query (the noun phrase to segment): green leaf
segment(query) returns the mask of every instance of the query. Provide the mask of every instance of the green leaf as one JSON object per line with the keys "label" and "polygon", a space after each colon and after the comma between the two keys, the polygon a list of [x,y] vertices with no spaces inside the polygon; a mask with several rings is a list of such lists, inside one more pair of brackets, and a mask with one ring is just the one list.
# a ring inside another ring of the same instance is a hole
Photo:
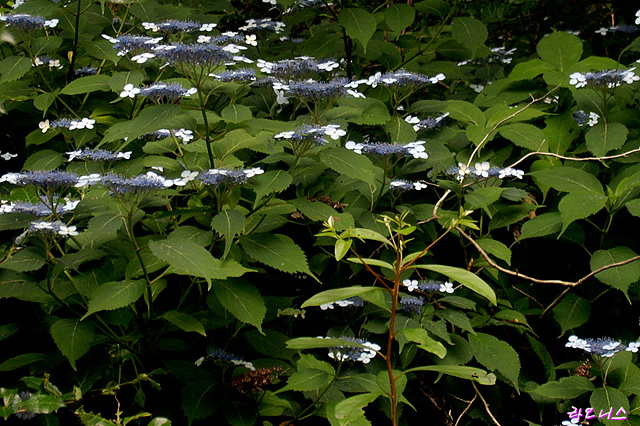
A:
{"label": "green leaf", "polygon": [[480,127],[484,127],[486,120],[485,116],[477,106],[465,101],[451,100],[446,103],[448,112],[449,112],[452,119],[475,125]]}
{"label": "green leaf", "polygon": [[107,310],[113,310],[121,308],[135,302],[145,291],[146,285],[144,280],[128,280],[121,282],[110,282],[102,285],[93,292],[89,300],[87,313],[81,318],[83,320],[90,315],[96,312]]}
{"label": "green leaf", "polygon": [[167,312],[162,315],[162,319],[163,318],[174,325],[187,332],[195,332],[202,335],[206,337],[206,332],[201,322],[197,319],[187,314],[173,310]]}
{"label": "green leaf", "polygon": [[149,247],[155,256],[171,265],[179,274],[196,276],[204,278],[208,281],[211,279],[224,279],[230,277],[239,277],[250,270],[231,260],[222,261],[213,257],[206,249],[195,243],[185,239],[172,238],[167,240],[157,241],[150,241]]}
{"label": "green leaf", "polygon": [[633,215],[633,216],[640,217],[640,199],[635,199],[626,203],[625,205],[629,212],[629,213]]}
{"label": "green leaf", "polygon": [[47,414],[55,412],[60,408],[65,407],[65,401],[59,396],[40,394],[38,395],[32,395],[30,398],[20,402],[16,402],[13,406],[14,409],[26,411],[39,414]]}
{"label": "green leaf", "polygon": [[254,207],[258,205],[263,196],[276,192],[281,192],[288,188],[293,181],[292,176],[283,170],[275,170],[273,171],[269,171],[263,174],[254,177],[251,182],[254,184],[254,190],[256,193],[256,199],[254,205]]}
{"label": "green leaf", "polygon": [[[595,277],[602,282],[610,286],[620,290],[626,295],[628,289],[631,284],[637,282],[640,278],[640,261],[635,261],[625,265],[607,269],[596,274]],[[593,253],[590,262],[591,270],[594,271],[600,268],[611,264],[620,262],[635,257],[637,254],[629,248],[624,246],[619,246],[606,250],[599,250]]]}
{"label": "green leaf", "polygon": [[211,382],[196,381],[187,384],[182,391],[182,407],[186,416],[189,421],[190,426],[194,420],[206,418],[210,416],[218,409],[220,409],[220,397],[222,396],[219,391],[220,384],[217,382]]}
{"label": "green leaf", "polygon": [[544,132],[539,128],[530,124],[522,123],[518,123],[505,126],[499,129],[499,133],[505,138],[511,141],[516,145],[535,152],[536,151],[546,152],[548,148],[548,144]]}
{"label": "green leaf", "polygon": [[581,376],[571,376],[563,378],[558,381],[550,382],[544,384],[536,388],[534,392],[547,398],[558,399],[573,399],[587,392],[594,391],[595,387],[591,381],[585,377]]}
{"label": "green leaf", "polygon": [[87,43],[83,43],[83,47],[89,55],[101,60],[107,60],[117,64],[122,57],[118,55],[118,51],[113,48],[113,44],[107,40],[96,40]]}
{"label": "green leaf", "polygon": [[552,212],[548,213],[545,213],[525,222],[522,227],[519,241],[524,239],[538,237],[555,234],[562,230],[562,221],[561,214],[557,212]]}
{"label": "green leaf", "polygon": [[490,205],[499,200],[504,188],[498,187],[484,187],[475,189],[471,192],[465,195],[465,205],[466,209],[473,210],[480,208],[485,209]]}
{"label": "green leaf", "polygon": [[406,122],[403,118],[399,117],[392,117],[387,123],[385,127],[387,132],[389,135],[389,141],[393,143],[407,143],[412,142],[416,140],[416,133],[412,125]]}
{"label": "green leaf", "polygon": [[37,249],[33,247],[27,247],[17,252],[0,264],[0,268],[21,272],[34,271],[40,269],[45,263],[44,255]]}
{"label": "green leaf", "polygon": [[418,348],[434,354],[442,359],[447,355],[447,351],[443,344],[430,337],[427,331],[421,328],[409,328],[402,330],[402,333],[407,340],[418,343]]}
{"label": "green leaf", "polygon": [[[172,121],[181,110],[180,105],[168,104],[162,105],[154,105],[144,109],[137,117],[130,121],[119,122],[113,125],[106,131],[101,144],[123,139],[128,138],[128,141],[132,141],[145,134],[164,128],[173,128]],[[108,89],[108,80],[107,85]]]}
{"label": "green leaf", "polygon": [[412,268],[416,268],[430,270],[446,276],[453,280],[460,282],[464,286],[486,298],[495,306],[497,303],[496,296],[494,291],[489,285],[476,275],[466,270],[459,268],[442,265],[413,265]]}
{"label": "green leaf", "polygon": [[511,81],[530,80],[538,76],[538,75],[546,73],[553,70],[552,66],[538,58],[536,58],[531,60],[524,62],[519,63],[515,65],[508,78]]}
{"label": "green leaf", "polygon": [[614,420],[613,417],[628,417],[620,411],[620,416],[615,415],[622,407],[626,414],[630,413],[630,408],[629,401],[626,395],[616,388],[610,386],[606,386],[595,390],[591,395],[589,402],[595,413],[599,414],[602,411],[607,412],[613,407],[612,421],[604,418],[599,420],[601,422],[606,425],[617,425],[620,420]]}
{"label": "green leaf", "polygon": [[320,161],[335,171],[350,178],[364,181],[371,185],[375,185],[375,178],[374,167],[371,161],[365,156],[343,148],[328,148],[320,152]]}
{"label": "green leaf", "polygon": [[95,336],[91,324],[83,323],[78,319],[62,319],[55,322],[51,327],[50,332],[56,345],[60,351],[69,361],[73,369],[77,371],[75,363],[78,359],[88,352],[93,345]]}
{"label": "green leaf", "polygon": [[457,17],[453,19],[452,28],[451,26],[453,39],[467,48],[473,51],[475,56],[475,51],[482,47],[486,41],[488,36],[488,31],[486,26],[479,20],[469,17]]}
{"label": "green leaf", "polygon": [[560,337],[566,333],[566,331],[576,328],[584,324],[589,320],[591,313],[591,304],[589,300],[580,297],[573,293],[569,293],[558,305],[553,308],[552,313],[554,318],[560,326],[562,331]]}
{"label": "green leaf", "polygon": [[29,57],[11,56],[0,62],[0,83],[18,80],[33,68],[33,63]]}
{"label": "green leaf", "polygon": [[5,361],[0,364],[0,372],[12,371],[17,369],[43,360],[49,357],[48,355],[41,353],[25,353],[20,355],[16,356]]}
{"label": "green leaf", "polygon": [[240,243],[247,254],[257,261],[284,272],[290,273],[303,272],[312,275],[309,269],[306,257],[302,250],[290,237],[279,234],[253,234],[239,237]]}
{"label": "green leaf", "polygon": [[[354,257],[346,259],[349,261],[355,263],[371,265],[376,266],[387,269],[392,271],[396,270],[395,269],[392,264],[387,262],[376,259],[364,258],[365,259]],[[337,240],[344,242],[346,240]]]}
{"label": "green leaf", "polygon": [[276,393],[292,390],[301,391],[307,391],[318,390],[328,385],[333,379],[335,375],[335,370],[328,362],[320,361],[310,355],[302,354],[300,359],[297,364],[298,371],[293,373],[289,378],[286,386],[278,390]]}
{"label": "green leaf", "polygon": [[403,373],[406,374],[418,371],[431,371],[449,375],[463,379],[472,380],[484,385],[493,385],[496,381],[496,376],[493,374],[479,368],[464,366],[442,365],[432,365],[430,366],[425,366],[412,368],[404,371]]}
{"label": "green leaf", "polygon": [[241,149],[250,148],[262,143],[260,140],[250,135],[245,131],[241,129],[237,129],[229,132],[222,138],[212,142],[212,149],[216,157],[220,159],[224,159],[231,154]]}
{"label": "green leaf", "polygon": [[500,208],[493,216],[489,225],[489,231],[499,229],[510,225],[520,221],[529,216],[531,211],[536,209],[536,205],[529,203],[523,203],[519,205],[510,205]]}
{"label": "green leaf", "polygon": [[582,55],[583,49],[581,40],[577,37],[562,31],[555,31],[555,32],[543,38],[538,44],[536,48],[538,54],[542,60],[552,65],[559,71],[568,71],[570,67],[578,63]]}
{"label": "green leaf", "polygon": [[504,261],[509,265],[511,260],[511,250],[504,244],[496,240],[485,238],[476,240],[479,246],[488,253]]}
{"label": "green leaf", "polygon": [[563,227],[562,232],[564,232],[570,223],[576,220],[585,218],[600,211],[605,205],[607,200],[606,196],[585,191],[576,191],[568,194],[563,197],[559,204],[559,208],[563,222]]}
{"label": "green leaf", "polygon": [[62,94],[71,95],[83,94],[101,90],[102,91],[110,90],[109,82],[112,77],[105,75],[92,75],[75,79],[64,87],[61,92]]}
{"label": "green leaf", "polygon": [[347,340],[336,338],[308,337],[301,337],[288,340],[286,343],[288,349],[296,350],[337,347],[349,347],[366,348],[366,346]]}
{"label": "green leaf", "polygon": [[252,114],[250,108],[243,105],[233,104],[225,107],[221,112],[221,116],[225,121],[233,123],[238,123],[252,119]]}
{"label": "green leaf", "polygon": [[604,122],[601,122],[592,127],[585,135],[587,147],[595,156],[605,156],[609,151],[621,148],[627,140],[628,132],[627,127],[620,123],[609,123],[605,120]]}
{"label": "green leaf", "polygon": [[552,167],[536,171],[530,173],[534,179],[543,185],[550,187],[563,192],[587,191],[599,195],[604,195],[604,191],[601,184],[595,176],[581,169],[571,167],[562,166],[558,167]]}
{"label": "green leaf", "polygon": [[478,333],[475,335],[469,335],[468,337],[474,356],[478,362],[490,370],[497,371],[507,378],[513,385],[518,390],[518,379],[520,371],[520,362],[519,357],[515,350],[507,343],[491,335],[483,333]]}
{"label": "green leaf", "polygon": [[362,45],[365,52],[367,47],[368,42],[376,31],[377,25],[376,19],[370,13],[363,9],[357,8],[343,8],[338,17],[338,21],[345,30],[348,36],[359,41]]}
{"label": "green leaf", "polygon": [[274,330],[265,329],[262,334],[255,328],[244,333],[244,336],[252,347],[259,353],[270,358],[282,359],[291,361],[297,352],[286,348],[286,343],[289,338],[289,336]]}
{"label": "green leaf", "polygon": [[226,209],[214,216],[211,222],[212,229],[225,237],[225,249],[222,257],[226,258],[233,244],[234,237],[242,232],[246,222],[245,216],[237,210],[231,209]]}
{"label": "green leaf", "polygon": [[339,402],[334,409],[334,415],[340,426],[370,426],[371,424],[366,418],[363,408],[377,399],[380,394],[376,393],[366,393],[347,398]]}
{"label": "green leaf", "polygon": [[399,32],[410,26],[414,22],[415,16],[415,11],[410,5],[399,3],[393,3],[384,11],[385,22],[392,31]]}
{"label": "green leaf", "polygon": [[225,309],[226,309],[239,320],[245,323],[253,325],[260,331],[262,331],[261,325],[267,310],[263,299],[257,288],[251,284],[243,280],[233,279],[215,280],[213,284],[213,290],[216,296]]}
{"label": "green leaf", "polygon": [[54,93],[43,93],[39,95],[34,99],[34,107],[41,111],[45,114],[50,106],[55,101],[56,97]]}
{"label": "green leaf", "polygon": [[[351,297],[358,296],[366,300],[380,300],[384,301],[384,290],[377,287],[369,287],[353,286],[351,287],[347,287],[323,291],[313,296],[304,302],[301,306],[301,308],[312,306],[317,306],[342,300],[347,299]],[[389,308],[383,303],[383,308],[388,310]]]}

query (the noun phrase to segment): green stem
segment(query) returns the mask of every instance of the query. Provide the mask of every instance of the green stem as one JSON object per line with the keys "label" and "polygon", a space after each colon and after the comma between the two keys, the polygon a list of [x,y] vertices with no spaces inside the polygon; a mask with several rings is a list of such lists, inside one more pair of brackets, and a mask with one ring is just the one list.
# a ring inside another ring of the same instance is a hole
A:
{"label": "green stem", "polygon": [[69,67],[67,74],[67,82],[70,82],[72,80],[74,73],[74,65],[75,67],[77,49],[79,37],[79,28],[81,12],[81,0],[77,0],[77,9],[75,15],[74,40],[71,52],[71,59]]}

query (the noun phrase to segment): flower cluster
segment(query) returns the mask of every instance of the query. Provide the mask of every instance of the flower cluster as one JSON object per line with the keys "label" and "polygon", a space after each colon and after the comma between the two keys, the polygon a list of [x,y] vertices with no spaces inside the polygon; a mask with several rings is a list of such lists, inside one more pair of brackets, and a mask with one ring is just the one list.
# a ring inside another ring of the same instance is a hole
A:
{"label": "flower cluster", "polygon": [[217,79],[222,82],[242,82],[255,81],[256,77],[255,70],[247,68],[242,69],[234,70],[229,70],[222,72],[218,74],[208,74]]}
{"label": "flower cluster", "polygon": [[65,128],[69,130],[92,129],[94,128],[95,120],[86,117],[79,119],[61,118],[53,121],[45,120],[39,123],[39,127],[42,133],[46,133],[49,128]]}
{"label": "flower cluster", "polygon": [[218,25],[214,23],[201,24],[197,22],[188,20],[184,21],[178,20],[168,20],[160,23],[143,22],[142,25],[146,30],[151,30],[154,32],[163,32],[167,33],[180,32],[185,33],[197,31],[211,31]]}
{"label": "flower cluster", "polygon": [[427,188],[427,184],[421,181],[394,180],[390,182],[389,186],[389,190],[400,191],[421,190]]}
{"label": "flower cluster", "polygon": [[22,30],[32,30],[56,27],[59,21],[58,19],[54,19],[48,20],[43,17],[26,14],[12,14],[8,15],[0,16],[0,21],[5,22],[9,26]]}
{"label": "flower cluster", "polygon": [[345,148],[352,150],[357,153],[360,154],[366,153],[384,156],[395,155],[402,157],[411,157],[423,159],[427,159],[428,155],[425,151],[424,145],[425,141],[417,141],[401,145],[402,144],[380,143],[359,143],[353,141],[349,141],[345,144]]}
{"label": "flower cluster", "polygon": [[36,234],[57,236],[55,235],[64,236],[78,236],[77,228],[74,226],[69,226],[60,221],[49,222],[47,221],[38,220],[38,221],[31,222],[27,232]]}
{"label": "flower cluster", "polygon": [[507,177],[515,177],[521,180],[524,175],[524,171],[508,167],[506,168],[492,167],[489,162],[476,163],[473,168],[472,168],[462,163],[458,163],[458,167],[449,168],[445,172],[446,174],[456,176],[456,180],[463,181],[468,176],[478,178],[498,177],[499,179],[503,179]]}
{"label": "flower cluster", "polygon": [[399,71],[390,72],[383,74],[379,72],[365,80],[359,80],[357,84],[364,83],[374,88],[380,85],[394,87],[401,87],[406,86],[416,88],[431,84],[435,84],[446,79],[444,74],[440,73],[433,77],[429,77],[424,75],[411,72],[404,70],[397,70]]}
{"label": "flower cluster", "polygon": [[55,59],[47,56],[39,56],[35,58],[34,57],[33,66],[41,66],[45,65],[49,67],[50,69],[55,68],[60,69],[64,68],[59,59]]}
{"label": "flower cluster", "polygon": [[100,179],[102,185],[111,190],[113,194],[136,193],[157,190],[172,186],[173,182],[167,180],[163,177],[153,172],[148,172],[145,174],[128,178],[112,173],[107,174]]}
{"label": "flower cluster", "polygon": [[[302,10],[311,8],[316,9],[322,8],[326,6],[332,6],[334,3],[326,3],[322,0],[299,0],[292,6],[285,9],[284,13],[298,12]],[[275,4],[275,0],[262,0],[265,1],[269,1]]]}
{"label": "flower cluster", "polygon": [[409,115],[404,118],[406,122],[413,125],[414,131],[418,131],[422,129],[433,129],[444,126],[448,120],[449,113],[448,112],[436,117],[428,117],[425,119],[421,120],[417,117]]}
{"label": "flower cluster", "polygon": [[640,30],[640,28],[636,25],[619,25],[621,26],[602,27],[594,32],[600,34],[604,36],[609,33],[614,33],[619,32],[632,34]]}
{"label": "flower cluster", "polygon": [[[53,214],[52,208],[43,203],[32,203],[24,201],[11,202],[3,201],[0,205],[0,213],[17,213],[26,214],[38,217],[52,216]],[[57,214],[60,215],[73,211],[79,203],[79,200],[73,201],[69,199],[65,199],[65,204],[56,204],[55,209]]]}
{"label": "flower cluster", "polygon": [[630,342],[627,346],[619,341],[607,337],[603,338],[591,339],[593,338],[582,339],[575,335],[571,335],[565,345],[567,347],[581,349],[586,352],[604,357],[611,357],[616,353],[624,350],[630,352],[637,353],[640,346],[640,341],[634,342]]}
{"label": "flower cluster", "polygon": [[284,29],[286,26],[283,22],[273,21],[269,18],[263,19],[249,19],[245,21],[246,25],[238,28],[239,30],[244,31],[249,31],[272,32],[278,34],[284,31]]}
{"label": "flower cluster", "polygon": [[164,59],[171,65],[183,64],[187,64],[206,67],[213,67],[228,63],[242,57],[234,57],[231,51],[234,48],[228,48],[211,43],[206,44],[202,43],[188,44],[178,43],[169,45],[158,45],[153,48],[153,53],[146,53],[147,57],[156,57]]}
{"label": "flower cluster", "polygon": [[324,145],[329,141],[323,136],[327,136],[333,140],[337,140],[341,137],[346,135],[346,131],[341,129],[339,125],[330,124],[325,126],[309,125],[305,125],[294,131],[289,131],[278,133],[273,137],[277,139],[286,139],[299,142],[311,142],[318,145]]}
{"label": "flower cluster", "polygon": [[199,174],[198,172],[187,170],[181,172],[180,178],[172,179],[165,181],[165,186],[175,186],[179,187],[184,186],[189,182],[193,181]]}
{"label": "flower cluster", "polygon": [[75,75],[81,77],[81,76],[85,76],[96,75],[98,71],[98,69],[94,67],[81,67],[83,68],[76,69],[74,72]]}
{"label": "flower cluster", "polygon": [[591,127],[598,123],[600,117],[596,112],[591,112],[588,114],[582,110],[578,110],[573,113],[573,119],[577,122],[580,127],[586,124]]}
{"label": "flower cluster", "polygon": [[0,158],[5,159],[3,160],[8,161],[18,156],[18,154],[13,154],[6,152],[4,154],[0,154]]}
{"label": "flower cluster", "polygon": [[406,279],[401,283],[411,292],[417,290],[424,292],[433,292],[454,293],[454,288],[452,282],[444,282],[432,280],[414,280]]}
{"label": "flower cluster", "polygon": [[236,186],[245,184],[248,178],[264,173],[264,169],[256,168],[250,169],[211,169],[201,173],[197,178],[206,185],[215,186],[223,184],[230,186]]}
{"label": "flower cluster", "polygon": [[162,37],[154,38],[145,36],[123,35],[116,38],[103,34],[102,37],[113,43],[113,48],[117,50],[117,56],[123,56],[129,52],[141,49],[147,50],[152,48],[162,41]]}
{"label": "flower cluster", "polygon": [[182,85],[175,83],[165,83],[159,82],[149,86],[138,89],[134,88],[132,84],[128,84],[123,88],[123,92],[119,95],[123,97],[127,96],[132,97],[131,94],[138,94],[141,96],[152,100],[158,102],[165,100],[170,101],[175,101],[183,97],[188,97],[198,92],[196,88],[185,89]]}
{"label": "flower cluster", "polygon": [[404,311],[413,313],[420,314],[422,306],[424,306],[425,302],[424,298],[408,295],[401,295],[399,301],[399,308]]}
{"label": "flower cluster", "polygon": [[282,99],[282,103],[288,103],[288,97],[294,97],[311,102],[317,102],[323,100],[334,100],[349,95],[358,98],[364,98],[363,94],[353,89],[357,88],[357,82],[353,82],[343,77],[340,77],[327,82],[316,81],[311,79],[296,81],[290,81],[286,84],[278,81],[273,81],[273,89]]}
{"label": "flower cluster", "polygon": [[631,84],[640,80],[640,76],[634,74],[635,66],[626,70],[607,70],[596,72],[589,72],[584,74],[579,72],[575,72],[571,74],[569,84],[574,85],[577,89],[588,85],[598,88],[614,88],[619,86],[623,83]]}
{"label": "flower cluster", "polygon": [[208,349],[206,357],[201,357],[195,362],[196,366],[200,366],[205,359],[213,359],[238,366],[243,366],[250,370],[255,371],[254,365],[250,362],[245,361],[243,358],[233,355],[221,349]]}
{"label": "flower cluster", "polygon": [[333,310],[335,306],[342,307],[360,307],[364,306],[365,301],[361,298],[357,296],[355,296],[347,299],[341,300],[334,302],[323,304],[320,305],[320,309],[325,310],[329,309]]}
{"label": "flower cluster", "polygon": [[30,185],[52,191],[73,187],[77,184],[79,179],[77,175],[69,172],[56,170],[52,171],[28,171],[16,173],[8,173],[0,177],[0,182],[8,182],[20,186],[25,186]]}
{"label": "flower cluster", "polygon": [[318,61],[311,57],[304,56],[291,59],[283,60],[276,62],[270,62],[259,59],[256,64],[260,70],[276,78],[284,80],[303,80],[311,78],[321,72],[327,71],[331,71],[339,67],[338,63],[332,60],[328,60]]}
{"label": "flower cluster", "polygon": [[22,420],[30,420],[37,416],[37,413],[36,413],[20,408],[20,403],[29,400],[33,395],[29,392],[21,392],[16,395],[12,404],[12,408],[15,413],[16,417]]}
{"label": "flower cluster", "polygon": [[73,161],[74,159],[78,159],[87,161],[115,161],[123,159],[129,159],[132,153],[131,151],[125,152],[117,152],[117,153],[106,150],[99,149],[95,150],[86,148],[83,150],[78,150],[65,153],[69,155],[68,161]]}
{"label": "flower cluster", "polygon": [[160,129],[150,133],[148,133],[140,137],[141,138],[161,139],[174,137],[180,139],[184,145],[185,144],[194,139],[193,132],[194,131],[182,128],[180,129]]}
{"label": "flower cluster", "polygon": [[[378,344],[372,343],[359,338],[345,337],[340,337],[340,339],[352,342],[365,347],[359,347],[339,346],[330,348],[328,355],[333,359],[339,361],[356,361],[364,363],[362,364],[367,364],[374,358],[376,354],[381,348]],[[317,336],[321,339],[331,339],[331,337],[327,337]]]}
{"label": "flower cluster", "polygon": [[472,60],[466,60],[458,62],[457,66],[463,66],[469,64],[473,64],[480,65],[489,63],[493,63],[510,64],[513,58],[511,56],[516,50],[516,48],[511,49],[507,50],[503,47],[490,48],[491,53],[485,58],[476,59]]}

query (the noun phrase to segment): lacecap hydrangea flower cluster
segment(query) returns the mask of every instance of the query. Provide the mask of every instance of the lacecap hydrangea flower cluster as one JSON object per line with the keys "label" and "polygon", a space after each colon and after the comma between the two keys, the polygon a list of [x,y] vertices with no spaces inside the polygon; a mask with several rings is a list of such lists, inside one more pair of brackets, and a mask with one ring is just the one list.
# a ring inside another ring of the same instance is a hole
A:
{"label": "lacecap hydrangea flower cluster", "polygon": [[588,353],[605,357],[611,357],[618,352],[623,351],[627,351],[637,353],[640,346],[640,341],[631,342],[626,345],[619,341],[608,337],[592,339],[592,338],[582,339],[575,335],[573,335],[568,338],[568,342],[564,345],[567,347],[581,349]]}

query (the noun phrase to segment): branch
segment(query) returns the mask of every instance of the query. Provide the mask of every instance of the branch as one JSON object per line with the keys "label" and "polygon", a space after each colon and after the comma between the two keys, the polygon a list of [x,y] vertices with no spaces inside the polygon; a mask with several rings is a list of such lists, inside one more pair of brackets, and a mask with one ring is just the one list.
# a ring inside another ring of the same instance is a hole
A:
{"label": "branch", "polygon": [[618,158],[625,157],[634,153],[640,152],[640,147],[620,154],[600,157],[587,157],[581,158],[573,157],[569,157],[554,153],[544,152],[532,152],[525,155],[520,159],[514,163],[510,166],[508,166],[512,168],[524,161],[527,158],[534,155],[552,156],[561,159],[572,161],[599,161]]}
{"label": "branch", "polygon": [[497,426],[501,426],[499,422],[497,420],[493,415],[489,408],[488,404],[479,391],[476,386],[474,382],[472,381],[471,383],[473,386],[477,394],[483,402],[485,409],[493,421]]}
{"label": "branch", "polygon": [[595,270],[574,282],[559,280],[546,280],[534,278],[521,273],[504,268],[495,263],[473,238],[467,234],[458,226],[454,228],[468,240],[479,252],[488,263],[493,267],[504,273],[514,276],[537,283],[544,284],[557,284],[565,286],[574,287],[580,285],[589,278],[594,275],[608,269],[625,265],[640,259],[640,255],[631,258],[626,260],[606,265]]}

